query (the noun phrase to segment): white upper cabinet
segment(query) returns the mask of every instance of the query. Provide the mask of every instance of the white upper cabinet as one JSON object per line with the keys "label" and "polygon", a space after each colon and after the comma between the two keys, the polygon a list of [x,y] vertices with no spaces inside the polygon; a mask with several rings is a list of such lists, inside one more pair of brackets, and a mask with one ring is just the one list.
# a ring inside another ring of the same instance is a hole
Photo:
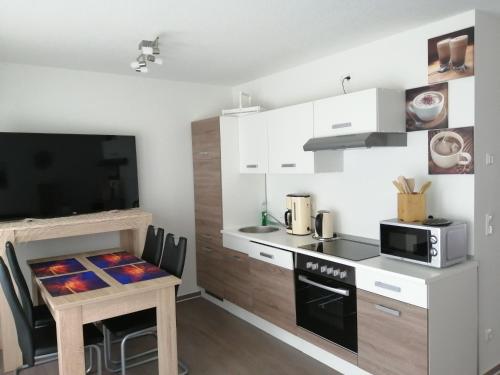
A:
{"label": "white upper cabinet", "polygon": [[239,118],[239,156],[241,173],[304,174],[333,171],[339,171],[341,160],[338,154],[333,158],[323,152],[305,152],[302,147],[310,138],[334,136],[370,132],[405,132],[405,100],[403,91],[376,88],[315,101],[245,116]]}
{"label": "white upper cabinet", "polygon": [[314,173],[314,153],[304,151],[303,146],[309,139],[313,137],[313,103],[309,103],[301,104],[269,111],[267,113],[269,152],[269,173],[273,174],[294,173],[302,173],[300,174]]}
{"label": "white upper cabinet", "polygon": [[328,98],[320,100],[314,102],[314,137],[322,137],[371,132],[405,132],[404,103],[404,92],[396,90],[382,89],[376,88]]}
{"label": "white upper cabinet", "polygon": [[268,146],[267,123],[267,112],[250,115],[239,117],[239,147],[240,169],[241,173],[268,173]]}

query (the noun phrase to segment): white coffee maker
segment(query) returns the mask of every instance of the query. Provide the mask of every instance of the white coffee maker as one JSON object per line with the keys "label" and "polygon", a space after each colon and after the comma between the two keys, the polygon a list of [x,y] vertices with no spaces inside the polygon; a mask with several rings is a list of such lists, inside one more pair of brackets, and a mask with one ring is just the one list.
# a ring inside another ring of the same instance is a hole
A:
{"label": "white coffee maker", "polygon": [[285,222],[287,233],[297,235],[307,235],[311,233],[311,198],[309,194],[288,194],[286,197],[286,205],[287,209],[285,212]]}

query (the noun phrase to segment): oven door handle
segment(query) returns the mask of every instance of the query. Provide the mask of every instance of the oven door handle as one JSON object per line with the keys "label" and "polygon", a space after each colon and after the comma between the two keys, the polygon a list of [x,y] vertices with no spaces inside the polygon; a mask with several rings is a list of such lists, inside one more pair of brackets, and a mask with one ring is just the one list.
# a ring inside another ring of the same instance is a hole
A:
{"label": "oven door handle", "polygon": [[298,280],[305,283],[325,290],[345,296],[349,296],[350,295],[349,290],[329,287],[313,281],[302,275],[298,275]]}

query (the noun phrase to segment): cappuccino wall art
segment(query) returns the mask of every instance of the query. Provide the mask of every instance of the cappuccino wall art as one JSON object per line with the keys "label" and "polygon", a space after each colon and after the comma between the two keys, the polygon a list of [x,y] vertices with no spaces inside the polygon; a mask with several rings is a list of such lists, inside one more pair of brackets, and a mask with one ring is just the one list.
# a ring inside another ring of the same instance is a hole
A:
{"label": "cappuccino wall art", "polygon": [[474,127],[465,127],[463,128],[456,128],[444,130],[432,130],[428,132],[428,164],[429,174],[474,174]]}
{"label": "cappuccino wall art", "polygon": [[474,26],[433,38],[428,40],[428,84],[442,82],[474,75]]}
{"label": "cappuccino wall art", "polygon": [[406,131],[412,131],[448,128],[448,82],[432,85],[406,90]]}

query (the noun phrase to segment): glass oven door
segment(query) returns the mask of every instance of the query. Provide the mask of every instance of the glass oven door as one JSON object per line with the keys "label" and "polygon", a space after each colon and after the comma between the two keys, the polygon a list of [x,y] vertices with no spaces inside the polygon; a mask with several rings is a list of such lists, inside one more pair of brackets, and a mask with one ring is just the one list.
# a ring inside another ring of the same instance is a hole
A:
{"label": "glass oven door", "polygon": [[308,272],[296,269],[295,282],[296,280],[296,307],[297,325],[322,337],[328,340],[344,347],[354,352],[357,352],[357,328],[356,305],[356,288],[352,286],[329,278],[318,276]]}
{"label": "glass oven door", "polygon": [[380,224],[380,239],[381,253],[420,261],[428,264],[431,260],[430,230],[422,229],[394,225]]}

